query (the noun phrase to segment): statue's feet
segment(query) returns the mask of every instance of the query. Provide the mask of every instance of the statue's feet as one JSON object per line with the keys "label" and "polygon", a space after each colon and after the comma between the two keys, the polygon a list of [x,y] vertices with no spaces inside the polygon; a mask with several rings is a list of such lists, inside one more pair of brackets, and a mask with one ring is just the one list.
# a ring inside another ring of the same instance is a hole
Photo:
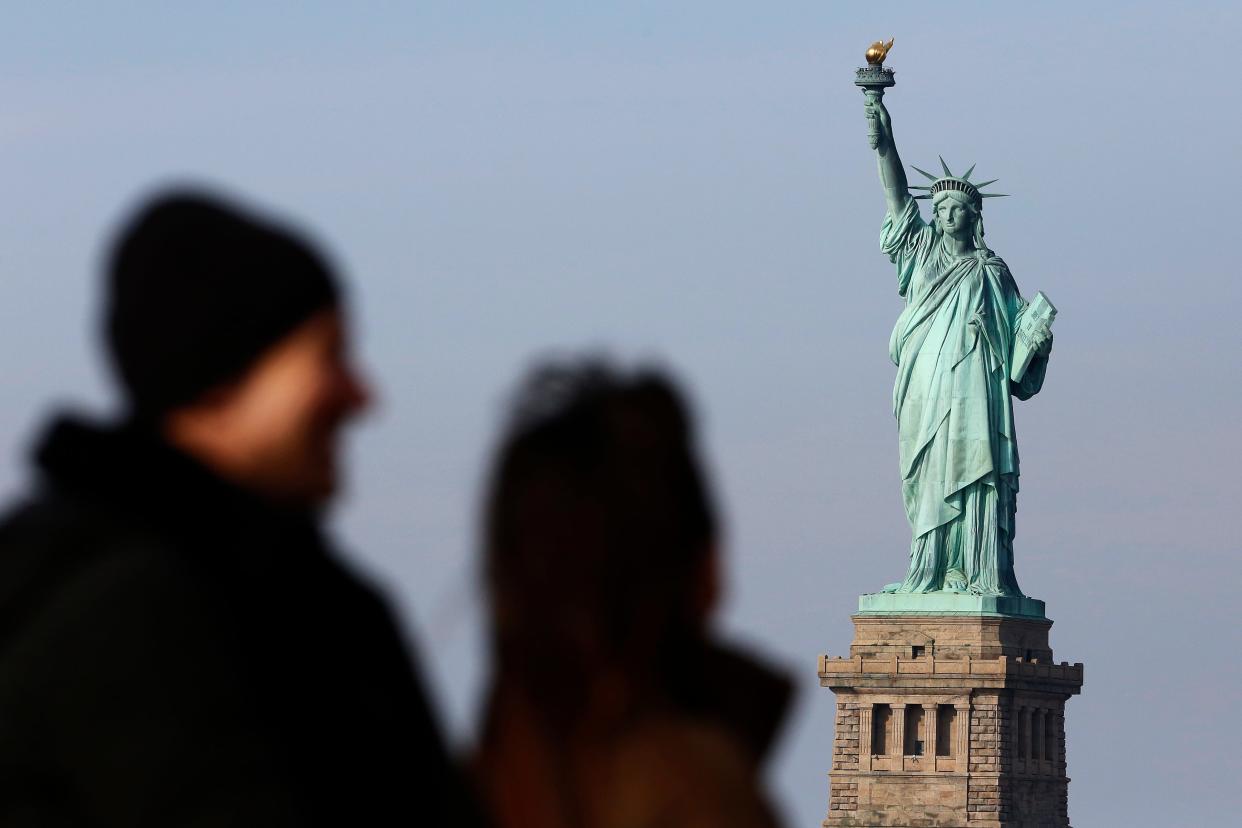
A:
{"label": "statue's feet", "polygon": [[1021,598],[1026,597],[1023,593],[1006,590],[994,590],[972,589],[970,594],[986,597],[990,597]]}
{"label": "statue's feet", "polygon": [[944,590],[949,592],[958,593],[964,593],[968,592],[968,585],[963,575],[957,572],[951,572],[946,575],[944,586]]}
{"label": "statue's feet", "polygon": [[1020,592],[994,588],[990,589],[976,585],[972,585],[969,590],[970,594],[985,597],[1023,597]]}
{"label": "statue's feet", "polygon": [[897,593],[902,585],[900,582],[885,585],[880,592],[889,594]]}

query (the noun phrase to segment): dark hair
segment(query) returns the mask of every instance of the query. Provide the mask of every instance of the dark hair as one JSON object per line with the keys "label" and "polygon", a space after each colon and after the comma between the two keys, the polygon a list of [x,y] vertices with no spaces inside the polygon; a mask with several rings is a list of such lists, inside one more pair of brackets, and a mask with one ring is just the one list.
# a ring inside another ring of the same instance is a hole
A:
{"label": "dark hair", "polygon": [[673,383],[656,369],[621,371],[601,359],[537,367],[521,387],[493,469],[485,507],[485,576],[490,599],[495,662],[507,681],[524,682],[536,698],[568,715],[592,666],[604,660],[625,666],[630,675],[659,682],[663,663],[682,647],[701,638],[700,622],[692,607],[696,579],[717,535],[716,518],[704,477],[695,458],[694,439],[687,409]]}

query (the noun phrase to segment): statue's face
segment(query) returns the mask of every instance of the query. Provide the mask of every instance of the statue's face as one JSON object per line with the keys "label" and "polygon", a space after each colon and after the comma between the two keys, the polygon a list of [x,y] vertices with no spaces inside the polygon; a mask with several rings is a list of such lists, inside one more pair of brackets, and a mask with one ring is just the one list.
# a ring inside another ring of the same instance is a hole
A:
{"label": "statue's face", "polygon": [[967,239],[972,236],[974,224],[974,214],[966,205],[953,198],[943,198],[935,208],[935,219],[940,230],[946,235],[959,239]]}

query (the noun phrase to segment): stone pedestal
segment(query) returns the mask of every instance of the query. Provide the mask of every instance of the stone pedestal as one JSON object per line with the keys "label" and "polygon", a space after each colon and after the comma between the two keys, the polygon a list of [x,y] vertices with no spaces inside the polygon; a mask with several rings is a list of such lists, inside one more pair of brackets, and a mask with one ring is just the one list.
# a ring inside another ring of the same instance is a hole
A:
{"label": "stone pedestal", "polygon": [[1064,704],[1083,684],[1083,664],[1053,663],[1047,636],[1052,622],[1042,617],[979,613],[919,614],[885,614],[883,607],[864,601],[854,617],[855,634],[849,658],[820,656],[818,671],[821,685],[835,692],[837,707],[828,814],[823,826],[887,826],[891,828],[1068,828]]}

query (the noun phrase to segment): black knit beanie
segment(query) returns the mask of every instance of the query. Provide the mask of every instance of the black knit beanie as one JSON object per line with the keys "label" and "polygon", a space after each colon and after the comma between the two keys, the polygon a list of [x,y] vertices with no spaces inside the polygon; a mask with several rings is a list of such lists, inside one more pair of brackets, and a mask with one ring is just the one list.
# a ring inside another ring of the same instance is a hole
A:
{"label": "black knit beanie", "polygon": [[313,314],[339,302],[339,287],[324,261],[307,244],[288,231],[208,196],[178,191],[157,197],[139,211],[120,233],[108,263],[105,333],[113,362],[134,417],[148,420],[192,401],[211,388],[239,376],[263,352]]}

